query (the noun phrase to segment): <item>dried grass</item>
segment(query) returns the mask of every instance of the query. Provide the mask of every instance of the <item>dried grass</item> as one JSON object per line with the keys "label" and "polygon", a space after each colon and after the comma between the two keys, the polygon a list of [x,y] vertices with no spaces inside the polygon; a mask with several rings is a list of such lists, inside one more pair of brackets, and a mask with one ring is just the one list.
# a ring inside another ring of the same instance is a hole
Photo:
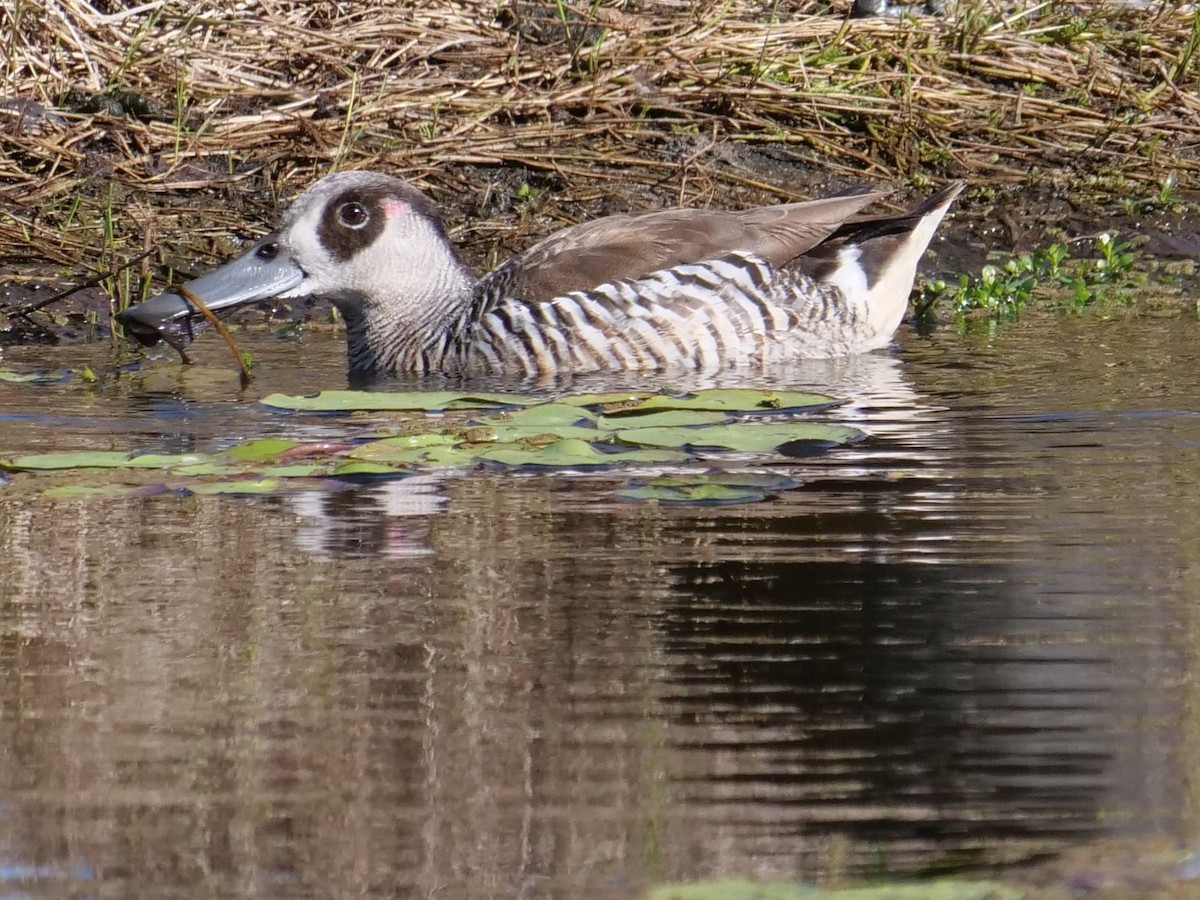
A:
{"label": "dried grass", "polygon": [[[560,7],[555,3],[356,0],[352,5],[271,0],[122,3],[78,0],[12,0],[0,9],[0,100],[33,101],[54,114],[0,108],[0,258],[104,270],[170,236],[187,239],[176,253],[229,252],[223,235],[271,217],[279,200],[332,168],[382,168],[425,186],[472,223],[463,236],[486,248],[516,230],[540,231],[590,213],[651,203],[741,203],[806,194],[815,173],[833,181],[927,181],[932,177],[965,177],[977,184],[1048,182],[1065,187],[1110,179],[1149,190],[1173,170],[1185,185],[1200,173],[1200,94],[1197,90],[1199,17],[1170,2],[1142,11],[1117,2],[1031,3],[963,0],[952,18],[847,20],[848,2],[774,4],[745,2],[625,2]],[[61,98],[68,92],[124,91],[125,107],[98,113],[66,113]],[[533,186],[543,203],[517,203],[513,193],[523,181]]]}

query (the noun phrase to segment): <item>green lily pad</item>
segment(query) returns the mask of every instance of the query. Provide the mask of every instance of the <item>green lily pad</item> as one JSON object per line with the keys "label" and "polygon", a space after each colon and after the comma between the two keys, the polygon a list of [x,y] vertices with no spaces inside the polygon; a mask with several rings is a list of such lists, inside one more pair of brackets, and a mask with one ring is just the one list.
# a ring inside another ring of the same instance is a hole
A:
{"label": "green lily pad", "polygon": [[555,402],[559,404],[582,407],[603,406],[610,406],[622,404],[636,404],[654,395],[650,392],[611,392],[609,393],[600,393],[582,394],[558,398]]}
{"label": "green lily pad", "polygon": [[123,466],[127,468],[172,468],[180,466],[198,465],[208,461],[209,457],[203,454],[166,454],[146,453],[129,456]]}
{"label": "green lily pad", "polygon": [[704,410],[737,413],[763,413],[808,411],[829,408],[842,402],[828,396],[810,393],[787,391],[764,391],[744,389],[713,389],[700,391],[680,396],[661,394],[651,396],[635,406],[621,410],[615,414],[626,415],[655,410]]}
{"label": "green lily pad", "polygon": [[685,427],[713,425],[726,422],[730,416],[721,412],[694,410],[668,410],[660,412],[652,412],[634,415],[619,414],[611,416],[602,416],[597,420],[596,428],[607,431],[614,431],[632,428],[653,427]]}
{"label": "green lily pad", "polygon": [[372,456],[369,461],[384,464],[406,465],[437,468],[452,468],[473,465],[477,460],[477,453],[457,447],[442,445],[430,445],[432,446],[406,448],[398,447],[386,454],[382,452]]}
{"label": "green lily pad", "polygon": [[504,424],[490,425],[486,434],[471,434],[471,441],[522,442],[551,443],[555,440],[571,438],[586,441],[591,441],[605,436],[594,427],[570,425],[532,426]]}
{"label": "green lily pad", "polygon": [[686,461],[690,458],[685,454],[666,450],[637,450],[604,454],[587,441],[569,437],[538,449],[526,449],[517,444],[490,449],[478,455],[482,459],[511,466],[529,466],[567,468],[616,466],[626,463],[677,463]]}
{"label": "green lily pad", "polygon": [[721,472],[692,475],[676,475],[662,476],[643,483],[631,484],[619,491],[618,496],[624,499],[672,504],[711,505],[757,502],[798,485],[794,479],[780,475],[751,473]]}
{"label": "green lily pad", "polygon": [[221,476],[245,474],[247,470],[243,467],[228,465],[212,462],[204,462],[193,465],[180,466],[171,470],[172,475],[184,477]]}
{"label": "green lily pad", "polygon": [[507,425],[544,428],[559,426],[569,426],[578,425],[582,422],[594,422],[597,418],[596,414],[585,408],[567,403],[546,403],[539,405],[520,409],[502,416],[492,416],[479,420],[485,425]]}
{"label": "green lily pad", "polygon": [[13,470],[39,471],[87,468],[123,468],[130,462],[130,453],[123,451],[66,451],[64,452],[26,455],[10,460],[0,461],[0,467]]}
{"label": "green lily pad", "polygon": [[278,455],[299,445],[298,441],[275,438],[264,438],[237,445],[225,451],[224,456],[236,460],[254,462],[263,462],[275,459]]}
{"label": "green lily pad", "polygon": [[395,466],[387,465],[375,462],[357,461],[352,461],[335,466],[328,474],[333,477],[368,476],[398,476],[404,474],[404,470]]}
{"label": "green lily pad", "polygon": [[201,483],[187,486],[191,492],[198,495],[249,495],[268,494],[277,491],[281,485],[281,480],[272,478]]}
{"label": "green lily pad", "polygon": [[544,398],[515,394],[482,392],[478,393],[467,393],[444,391],[408,392],[325,391],[314,395],[302,396],[275,394],[263,398],[260,403],[276,409],[313,412],[397,411],[441,411],[454,409],[499,408],[514,406],[528,406],[544,402]]}
{"label": "green lily pad", "polygon": [[803,422],[783,423],[737,422],[731,424],[698,428],[633,428],[617,432],[616,437],[623,442],[644,446],[699,449],[706,448],[744,452],[769,452],[793,442],[818,442],[825,446],[835,446],[860,438],[862,434],[852,427]]}

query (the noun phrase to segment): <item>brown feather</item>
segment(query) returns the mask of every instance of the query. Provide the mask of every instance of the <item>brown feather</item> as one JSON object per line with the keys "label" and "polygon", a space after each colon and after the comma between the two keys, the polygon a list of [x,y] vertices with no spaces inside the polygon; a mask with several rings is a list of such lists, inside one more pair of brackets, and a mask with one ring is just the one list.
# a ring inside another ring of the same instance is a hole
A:
{"label": "brown feather", "polygon": [[863,192],[798,203],[758,208],[737,212],[690,209],[676,209],[612,216],[579,224],[552,234],[509,261],[504,267],[511,293],[530,302],[545,301],[577,290],[584,291],[612,281],[640,278],[661,269],[720,257],[738,251],[753,253],[778,267],[805,253],[838,231],[856,212],[886,194]]}

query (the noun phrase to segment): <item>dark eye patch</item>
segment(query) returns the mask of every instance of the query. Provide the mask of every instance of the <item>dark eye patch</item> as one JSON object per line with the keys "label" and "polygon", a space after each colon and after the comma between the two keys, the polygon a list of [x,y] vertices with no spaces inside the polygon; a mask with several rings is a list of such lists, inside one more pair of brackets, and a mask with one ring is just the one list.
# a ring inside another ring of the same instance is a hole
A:
{"label": "dark eye patch", "polygon": [[383,201],[390,195],[384,190],[368,188],[351,188],[333,198],[323,209],[318,229],[318,238],[327,251],[339,262],[347,262],[377,239],[384,229],[387,219],[382,210]]}

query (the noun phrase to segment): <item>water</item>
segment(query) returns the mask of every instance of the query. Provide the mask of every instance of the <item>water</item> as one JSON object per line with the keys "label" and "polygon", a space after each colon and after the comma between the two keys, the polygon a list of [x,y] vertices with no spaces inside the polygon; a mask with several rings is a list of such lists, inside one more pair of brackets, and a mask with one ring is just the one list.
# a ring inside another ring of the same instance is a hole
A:
{"label": "water", "polygon": [[[1194,411],[1200,361],[1194,321],[1103,321],[1030,316],[999,330],[905,338],[896,354],[803,368],[800,383],[856,399],[826,418],[853,422],[872,438],[824,457],[785,464],[805,484],[771,503],[734,507],[663,509],[616,500],[617,478],[489,473],[262,499],[192,498],[46,503],[15,478],[0,501],[0,896],[495,897],[627,897],[660,880],[729,876],[820,878],[1016,860],[1115,835],[1194,839],[1200,519],[1200,414]],[[221,346],[206,345],[211,369],[183,374],[171,364],[106,379],[97,388],[0,386],[0,443],[6,452],[94,447],[208,449],[263,433],[337,433],[342,423],[269,414],[252,401],[270,391],[342,386],[338,338],[315,335],[298,344],[251,342],[262,373],[241,397]],[[110,348],[7,350],[3,363],[112,367]]]}

